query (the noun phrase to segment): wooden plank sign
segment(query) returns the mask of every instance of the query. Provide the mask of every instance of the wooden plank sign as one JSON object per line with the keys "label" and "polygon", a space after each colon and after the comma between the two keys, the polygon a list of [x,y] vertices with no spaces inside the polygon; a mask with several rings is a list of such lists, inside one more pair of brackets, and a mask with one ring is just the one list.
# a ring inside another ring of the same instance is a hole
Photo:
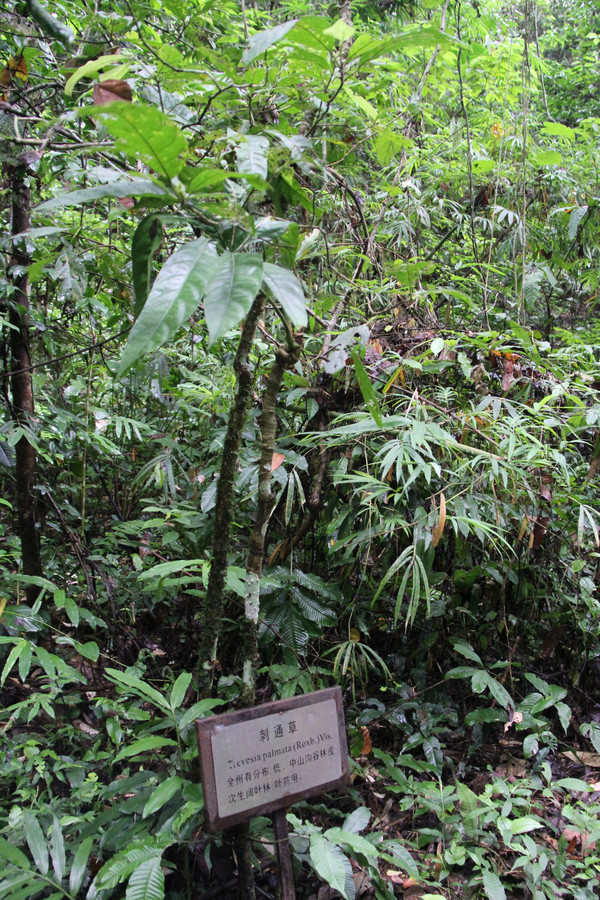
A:
{"label": "wooden plank sign", "polygon": [[196,721],[207,828],[211,831],[229,827],[252,817],[287,807],[298,801],[333,789],[349,782],[349,763],[345,731],[341,689],[336,687]]}

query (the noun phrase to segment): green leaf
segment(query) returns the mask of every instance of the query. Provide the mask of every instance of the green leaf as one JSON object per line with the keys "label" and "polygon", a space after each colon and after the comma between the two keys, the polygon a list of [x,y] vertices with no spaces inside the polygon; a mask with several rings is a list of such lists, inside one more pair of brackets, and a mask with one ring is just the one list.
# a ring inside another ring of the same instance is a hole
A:
{"label": "green leaf", "polygon": [[164,747],[177,747],[177,742],[169,738],[164,738],[153,736],[142,738],[135,741],[130,745],[125,747],[119,752],[115,758],[116,761],[145,753],[151,750],[160,749]]}
{"label": "green leaf", "polygon": [[263,282],[270,290],[281,306],[284,312],[293,324],[300,327],[306,327],[308,320],[304,293],[298,278],[289,270],[271,263],[263,263]]}
{"label": "green leaf", "polygon": [[482,660],[469,643],[459,638],[457,639],[451,639],[451,643],[455,651],[468,659],[477,663],[481,666],[483,666]]}
{"label": "green leaf", "polygon": [[544,151],[539,150],[531,156],[532,165],[540,167],[545,166],[560,166],[562,163],[562,154],[557,151],[548,150]]}
{"label": "green leaf", "polygon": [[377,109],[367,100],[353,91],[346,85],[344,85],[344,91],[356,106],[372,120],[376,120],[378,116]]}
{"label": "green leaf", "polygon": [[486,869],[483,873],[483,886],[489,900],[506,900],[505,890],[497,874]]}
{"label": "green leaf", "polygon": [[211,281],[204,299],[204,310],[211,344],[240,322],[249,310],[261,285],[263,273],[263,258],[257,253],[235,254],[226,251],[219,259],[217,264],[211,273]]}
{"label": "green leaf", "polygon": [[30,811],[23,811],[23,817],[26,839],[33,858],[40,873],[44,875],[48,874],[49,862],[48,849],[44,835],[37,819]]}
{"label": "green leaf", "polygon": [[153,791],[144,807],[142,819],[162,808],[182,786],[182,779],[178,776],[174,775],[166,779]]}
{"label": "green leaf", "polygon": [[352,349],[351,354],[359,386],[365,403],[370,414],[378,426],[381,427],[383,423],[383,418],[377,395],[369,377],[362,363],[358,350]]}
{"label": "green leaf", "polygon": [[287,22],[265,30],[252,35],[249,41],[249,47],[243,52],[241,61],[244,66],[248,65],[258,57],[264,53],[274,44],[287,34],[290,29],[297,23],[298,19],[293,19]]}
{"label": "green leaf", "polygon": [[225,704],[226,701],[221,699],[206,698],[196,703],[182,714],[178,720],[178,729],[181,731],[187,727],[190,723],[196,719],[203,718],[214,708]]}
{"label": "green leaf", "polygon": [[156,107],[137,103],[117,102],[101,107],[92,107],[92,114],[105,125],[111,134],[117,138],[116,149],[126,155],[132,160],[139,160],[167,179],[171,179],[180,172],[184,164],[183,156],[187,149],[187,142],[184,135],[172,119]]}
{"label": "green leaf", "polygon": [[62,830],[58,819],[55,815],[50,830],[50,854],[52,861],[54,871],[58,882],[62,881],[65,871],[65,848]]}
{"label": "green leaf", "polygon": [[381,856],[393,865],[399,868],[403,868],[411,878],[418,880],[420,876],[419,870],[417,864],[407,848],[399,841],[394,840],[389,840],[382,843],[379,848]]}
{"label": "green leaf", "polygon": [[346,889],[346,874],[349,862],[340,849],[329,841],[321,834],[317,833],[310,836],[310,855],[315,868],[319,876],[335,890],[339,891],[348,900],[348,895]]}
{"label": "green leaf", "polygon": [[163,849],[170,845],[173,840],[165,836],[153,838],[147,836],[143,844],[128,847],[111,858],[102,868],[96,878],[95,885],[100,888],[109,890],[115,887],[142,866],[145,862],[161,858]]}
{"label": "green leaf", "polygon": [[90,641],[83,644],[74,641],[74,646],[77,652],[84,658],[94,662],[99,658],[100,649],[97,643],[93,641]]}
{"label": "green leaf", "polygon": [[562,137],[570,141],[574,140],[576,134],[575,130],[558,122],[546,121],[542,128],[542,132],[548,135]]}
{"label": "green leaf", "polygon": [[324,30],[323,34],[333,37],[337,41],[346,41],[352,37],[356,30],[353,26],[349,24],[344,20],[340,18],[330,27]]}
{"label": "green leaf", "polygon": [[199,305],[217,266],[218,260],[214,247],[205,237],[186,244],[171,256],[160,271],[146,302],[130,334],[117,371],[118,378],[143,354],[156,349],[169,340],[181,325],[195,310]]}
{"label": "green leaf", "polygon": [[2,686],[15,663],[29,642],[22,638],[11,650],[8,656],[0,677],[0,686]]}
{"label": "green leaf", "polygon": [[501,683],[496,680],[492,676],[488,676],[488,687],[496,702],[505,709],[509,707],[514,708],[515,704],[511,696]]}
{"label": "green leaf", "polygon": [[250,175],[256,175],[265,180],[267,179],[269,142],[268,138],[260,135],[245,135],[238,145],[236,153],[239,173]]}
{"label": "green leaf", "polygon": [[148,860],[140,865],[132,874],[129,880],[126,892],[126,900],[163,900],[164,896],[164,876],[161,866],[161,856],[156,856],[155,858]]}
{"label": "green leaf", "polygon": [[335,827],[327,830],[325,836],[330,841],[337,844],[343,844],[350,848],[355,853],[360,853],[367,856],[377,856],[377,848],[369,841],[360,835],[344,831],[343,829]]}
{"label": "green leaf", "polygon": [[553,782],[551,787],[564,789],[569,791],[582,792],[588,792],[592,790],[592,786],[583,780],[571,777],[566,777]]}
{"label": "green leaf", "polygon": [[87,869],[87,864],[93,844],[94,836],[88,836],[81,841],[78,845],[72,862],[69,880],[69,889],[72,894],[77,894],[83,882]]}
{"label": "green leaf", "polygon": [[395,135],[391,130],[385,130],[377,136],[374,145],[374,150],[378,161],[381,166],[387,166],[400,150],[408,144],[406,138]]}
{"label": "green leaf", "polygon": [[71,96],[75,85],[83,78],[96,73],[104,67],[123,62],[123,56],[119,54],[111,54],[102,56],[87,62],[76,70],[70,77],[65,85],[64,91],[66,96]]}
{"label": "green leaf", "polygon": [[187,691],[192,679],[192,673],[182,672],[177,679],[172,687],[170,701],[172,708],[175,710],[179,708],[185,697]]}
{"label": "green leaf", "polygon": [[148,215],[139,223],[132,240],[131,256],[132,260],[132,277],[135,302],[134,312],[137,318],[146,301],[149,293],[153,258],[154,254],[161,244],[164,236],[162,225],[162,216],[155,214]]}
{"label": "green leaf", "polygon": [[10,843],[4,838],[0,836],[0,857],[20,868],[27,871],[31,869],[31,865],[26,855],[19,849]]}
{"label": "green leaf", "polygon": [[59,195],[38,205],[35,211],[45,211],[68,207],[107,198],[120,198],[138,196],[161,196],[166,198],[173,199],[165,189],[148,178],[139,177],[134,179],[109,183],[96,186]]}
{"label": "green leaf", "polygon": [[525,816],[512,820],[510,824],[511,831],[513,835],[526,833],[543,827],[543,822],[530,816]]}
{"label": "green leaf", "polygon": [[371,811],[366,807],[358,807],[347,817],[343,824],[342,828],[343,832],[358,833],[368,826],[371,816]]}
{"label": "green leaf", "polygon": [[186,560],[174,560],[164,563],[160,563],[139,574],[137,580],[140,581],[147,581],[155,578],[158,579],[174,573],[186,570],[193,571],[199,567],[206,565],[206,560],[201,558]]}
{"label": "green leaf", "polygon": [[122,672],[112,668],[108,667],[105,671],[106,675],[113,681],[120,685],[131,689],[136,693],[149,700],[166,712],[170,713],[170,706],[165,698],[156,689],[149,685],[141,679],[127,672]]}

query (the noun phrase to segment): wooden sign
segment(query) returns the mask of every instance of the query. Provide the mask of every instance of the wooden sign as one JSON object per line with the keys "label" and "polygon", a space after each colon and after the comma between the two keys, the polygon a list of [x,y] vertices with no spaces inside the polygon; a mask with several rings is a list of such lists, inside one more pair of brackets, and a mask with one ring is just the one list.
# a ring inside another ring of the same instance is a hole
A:
{"label": "wooden sign", "polygon": [[252,817],[287,807],[299,800],[331,790],[349,782],[349,764],[345,732],[341,689],[337,687],[318,691],[286,700],[275,701],[251,708],[196,721],[207,827],[211,831],[229,827]]}

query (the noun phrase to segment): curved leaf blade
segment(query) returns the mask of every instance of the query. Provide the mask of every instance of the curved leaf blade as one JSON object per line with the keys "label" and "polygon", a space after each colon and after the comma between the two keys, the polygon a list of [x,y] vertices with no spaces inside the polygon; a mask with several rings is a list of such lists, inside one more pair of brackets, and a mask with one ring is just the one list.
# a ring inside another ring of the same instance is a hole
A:
{"label": "curved leaf blade", "polygon": [[338,846],[328,841],[322,834],[312,834],[310,838],[310,855],[316,870],[320,877],[335,890],[339,891],[343,897],[348,898],[348,894],[346,890],[346,872],[350,864]]}
{"label": "curved leaf blade", "polygon": [[159,174],[170,179],[179,173],[183,167],[187,142],[184,135],[175,123],[157,107],[138,103],[132,104],[118,101],[105,107],[91,107],[92,114],[105,125],[111,134],[117,139],[116,146],[117,151],[122,152],[132,160],[140,160]]}
{"label": "curved leaf blade", "polygon": [[69,889],[72,894],[77,894],[81,886],[87,869],[87,865],[93,844],[93,836],[88,836],[79,844],[74,856],[69,878]]}
{"label": "curved leaf blade", "polygon": [[168,259],[155,281],[147,300],[130,334],[117,371],[118,378],[142,355],[158,348],[171,338],[177,330],[199,305],[206,290],[218,260],[214,247],[205,237],[183,246]]}
{"label": "curved leaf blade", "polygon": [[40,873],[44,875],[48,874],[49,864],[48,847],[40,825],[36,817],[29,810],[23,813],[26,840],[36,865]]}
{"label": "curved leaf blade", "polygon": [[287,34],[288,31],[297,23],[298,19],[293,19],[287,22],[257,33],[251,36],[249,43],[249,47],[243,52],[241,60],[242,64],[247,66],[259,56],[266,52],[271,46]]}
{"label": "curved leaf blade", "polygon": [[164,875],[161,868],[161,857],[157,856],[141,864],[132,874],[129,880],[126,893],[126,900],[163,900],[164,896]]}
{"label": "curved leaf blade", "polygon": [[162,196],[170,199],[170,194],[162,187],[149,179],[140,177],[135,179],[119,181],[100,185],[63,194],[43,202],[36,207],[36,211],[46,211],[78,205],[96,200],[108,198],[122,198],[136,196]]}
{"label": "curved leaf blade", "polygon": [[235,254],[226,251],[219,259],[218,264],[212,272],[212,278],[204,299],[204,310],[211,343],[213,343],[241,321],[250,308],[259,290],[263,275],[263,262],[261,256],[255,253]]}
{"label": "curved leaf blade", "polygon": [[275,264],[269,263],[263,263],[263,282],[271,292],[282,308],[284,312],[293,324],[299,327],[306,327],[308,320],[304,293],[301,285],[294,273]]}

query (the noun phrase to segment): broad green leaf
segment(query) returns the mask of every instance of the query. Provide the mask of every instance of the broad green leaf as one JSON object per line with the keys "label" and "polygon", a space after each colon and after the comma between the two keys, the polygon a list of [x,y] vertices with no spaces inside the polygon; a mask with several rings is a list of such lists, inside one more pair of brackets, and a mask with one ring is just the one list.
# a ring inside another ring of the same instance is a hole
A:
{"label": "broad green leaf", "polygon": [[161,866],[161,857],[157,856],[152,859],[148,860],[140,865],[132,874],[129,880],[125,896],[127,900],[164,900],[164,876]]}
{"label": "broad green leaf", "polygon": [[510,694],[503,686],[503,685],[491,676],[488,676],[488,687],[493,697],[504,709],[508,709],[510,707],[514,708],[515,704]]}
{"label": "broad green leaf", "polygon": [[348,900],[348,894],[346,890],[346,874],[349,863],[339,847],[329,841],[321,834],[317,833],[310,836],[310,855],[318,875],[335,890],[340,892]]}
{"label": "broad green leaf", "polygon": [[259,176],[266,181],[268,170],[268,161],[269,141],[266,137],[259,135],[245,135],[237,146],[236,153],[239,173]]}
{"label": "broad green leaf", "polygon": [[505,890],[501,882],[499,877],[496,873],[489,870],[484,870],[482,878],[485,892],[490,900],[506,900]]}
{"label": "broad green leaf", "polygon": [[356,106],[358,106],[361,111],[366,114],[369,119],[373,120],[377,119],[378,115],[377,109],[367,100],[354,92],[351,88],[344,84],[344,91]]}
{"label": "broad green leaf", "polygon": [[80,80],[98,72],[102,68],[123,62],[123,57],[119,54],[108,54],[87,62],[76,70],[70,77],[65,85],[64,91],[66,96],[71,96],[75,86]]}
{"label": "broad green leaf", "polygon": [[368,826],[371,816],[371,811],[366,807],[358,807],[347,817],[343,824],[342,828],[343,832],[358,833]]}
{"label": "broad green leaf", "polygon": [[62,881],[65,871],[65,847],[63,835],[59,820],[54,816],[50,831],[50,854],[52,861],[54,871],[58,882]]}
{"label": "broad green leaf", "polygon": [[100,650],[98,644],[92,640],[83,644],[74,641],[74,646],[77,652],[86,659],[90,660],[95,662],[99,657]]}
{"label": "broad green leaf", "polygon": [[156,107],[137,103],[116,102],[102,107],[92,107],[94,117],[103,123],[112,135],[117,138],[116,147],[117,151],[122,152],[132,160],[140,160],[165,178],[170,179],[177,175],[184,165],[184,155],[187,150],[187,142],[184,135],[170,117]]}
{"label": "broad green leaf", "polygon": [[383,419],[378,397],[372,384],[368,374],[363,365],[358,351],[353,349],[351,354],[359,386],[365,403],[369,412],[377,424],[381,427],[383,423]]}
{"label": "broad green leaf", "polygon": [[145,581],[157,578],[162,578],[168,575],[185,570],[191,570],[206,565],[206,559],[197,558],[199,559],[181,560],[174,560],[164,563],[160,563],[139,574],[137,580],[140,581]]}
{"label": "broad green leaf", "polygon": [[451,643],[454,650],[466,658],[471,660],[483,666],[482,660],[469,643],[461,639],[452,639]]}
{"label": "broad green leaf", "polygon": [[367,856],[377,856],[377,850],[375,846],[365,838],[360,835],[354,833],[346,832],[342,829],[337,827],[328,829],[325,834],[328,840],[337,844],[344,844],[348,847],[355,853],[360,853]]}
{"label": "broad green leaf", "polygon": [[179,708],[185,697],[187,691],[192,679],[192,673],[182,672],[178,677],[173,686],[171,691],[170,702],[173,709],[175,710]]}
{"label": "broad green leaf", "polygon": [[473,172],[477,174],[484,174],[489,172],[493,170],[497,165],[495,161],[490,159],[480,159],[473,162]]}
{"label": "broad green leaf", "polygon": [[48,874],[49,864],[48,849],[45,837],[37,819],[30,811],[23,811],[23,817],[26,840],[36,865],[40,873],[44,875]]}
{"label": "broad green leaf", "polygon": [[138,316],[146,301],[149,293],[153,258],[154,254],[161,244],[164,236],[161,217],[156,214],[152,214],[141,220],[133,236],[131,249],[133,290],[135,301],[134,314]]}
{"label": "broad green leaf", "polygon": [[126,879],[145,862],[161,858],[163,849],[169,846],[173,840],[165,836],[153,838],[147,836],[142,844],[128,847],[114,856],[105,864],[97,875],[95,885],[100,888],[110,890]]}
{"label": "broad green leaf", "polygon": [[419,879],[420,875],[417,864],[407,848],[398,840],[385,841],[379,846],[380,854],[382,857],[393,865],[404,869],[411,878]]}
{"label": "broad green leaf", "polygon": [[127,672],[122,672],[112,668],[108,667],[105,671],[107,676],[118,684],[131,689],[136,693],[151,701],[166,712],[170,712],[170,706],[166,699],[161,693],[138,677]]}
{"label": "broad green leaf", "polygon": [[526,833],[543,827],[543,823],[538,819],[528,816],[525,816],[515,819],[510,822],[510,829],[513,835]]}
{"label": "broad green leaf", "polygon": [[336,39],[336,41],[346,41],[352,37],[356,30],[353,26],[349,24],[344,20],[340,18],[331,26],[324,31],[323,34],[330,36]]}
{"label": "broad green leaf", "polygon": [[378,161],[381,166],[387,166],[400,150],[406,146],[407,142],[405,138],[397,136],[390,130],[385,130],[377,136],[374,145],[374,150]]}
{"label": "broad green leaf", "polygon": [[204,311],[211,344],[223,336],[228,330],[236,326],[249,310],[259,290],[263,275],[263,258],[257,253],[234,254],[227,251],[219,258],[218,263],[211,271],[211,280],[204,299]]}
{"label": "broad green leaf", "polygon": [[69,879],[69,889],[72,894],[77,894],[83,882],[87,869],[87,865],[93,844],[94,836],[88,836],[78,843],[71,867]]}
{"label": "broad green leaf", "polygon": [[159,196],[170,200],[174,199],[164,188],[147,178],[138,178],[109,183],[61,194],[36,206],[36,211],[46,211],[78,205],[106,198],[121,198],[137,196]]}
{"label": "broad green leaf", "polygon": [[218,259],[213,246],[205,237],[186,244],[169,258],[158,275],[146,302],[131,331],[117,371],[118,378],[143,354],[156,349],[169,340],[181,325],[198,307],[214,273]]}
{"label": "broad green leaf", "polygon": [[575,792],[588,792],[592,790],[592,786],[583,780],[571,777],[566,777],[553,782],[552,783],[552,788],[559,788]]}
{"label": "broad green leaf", "polygon": [[531,156],[531,161],[534,166],[560,166],[562,163],[562,154],[557,151],[548,150],[544,151],[540,150],[535,153]]}
{"label": "broad green leaf", "polygon": [[171,776],[163,781],[151,794],[145,806],[141,817],[144,818],[162,808],[182,786],[182,779],[178,776]]}
{"label": "broad green leaf", "polygon": [[19,677],[24,684],[30,671],[34,647],[34,644],[30,641],[26,641],[26,645],[20,653],[19,656],[18,663]]}
{"label": "broad green leaf", "polygon": [[25,854],[19,849],[10,843],[4,838],[0,836],[0,857],[20,868],[28,871],[31,867],[30,862]]}
{"label": "broad green leaf", "polygon": [[243,53],[241,60],[242,64],[246,66],[269,49],[274,44],[287,34],[296,23],[298,19],[293,19],[287,22],[254,34],[250,37],[249,46]]}
{"label": "broad green leaf", "polygon": [[305,327],[308,322],[304,293],[298,278],[289,270],[272,263],[263,263],[263,282],[267,286],[281,306],[284,312],[293,324],[300,327]]}
{"label": "broad green leaf", "polygon": [[135,741],[130,745],[125,747],[119,752],[115,758],[116,761],[138,755],[152,750],[161,749],[165,747],[177,747],[177,742],[169,738],[163,738],[155,736],[148,737],[139,739]]}
{"label": "broad green leaf", "polygon": [[542,132],[549,135],[561,137],[572,141],[575,138],[576,134],[575,130],[558,122],[546,121],[542,128]]}
{"label": "broad green leaf", "polygon": [[187,727],[190,723],[196,719],[205,717],[207,713],[211,712],[213,708],[224,705],[226,700],[207,698],[196,703],[182,714],[178,720],[178,728],[180,731]]}
{"label": "broad green leaf", "polygon": [[8,656],[0,677],[0,686],[2,686],[15,663],[21,654],[25,649],[29,642],[22,638],[11,650]]}

